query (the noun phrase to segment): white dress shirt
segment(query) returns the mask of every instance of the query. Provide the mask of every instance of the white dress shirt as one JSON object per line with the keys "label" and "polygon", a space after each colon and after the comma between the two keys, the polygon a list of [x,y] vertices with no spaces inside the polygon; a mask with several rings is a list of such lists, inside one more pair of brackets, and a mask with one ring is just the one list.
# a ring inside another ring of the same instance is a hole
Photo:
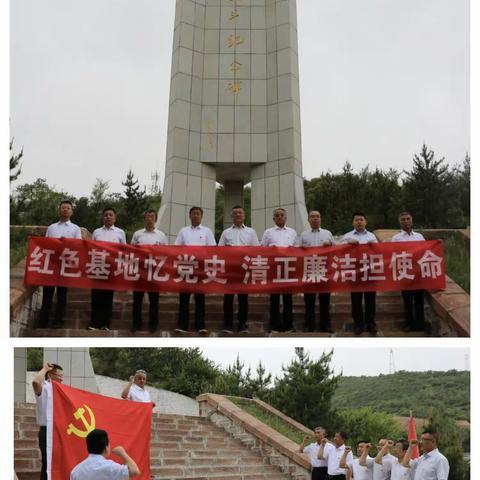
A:
{"label": "white dress shirt", "polygon": [[[324,458],[327,460],[328,472],[329,475],[346,475],[346,469],[339,467],[340,460],[342,457],[345,449],[345,445],[340,446],[338,448],[331,444],[327,444],[324,451]],[[349,452],[346,459],[346,464],[353,462],[353,456],[351,452]]]}
{"label": "white dress shirt", "polygon": [[47,229],[45,236],[52,238],[67,238],[82,239],[80,227],[69,220],[66,222],[59,221],[50,225]]}
{"label": "white dress shirt", "polygon": [[411,480],[412,478],[412,468],[406,467],[405,467],[400,463],[396,457],[395,456],[392,465],[391,476],[391,480]]}
{"label": "white dress shirt", "polygon": [[125,232],[121,229],[113,225],[109,228],[104,226],[95,230],[92,235],[92,240],[126,244],[126,239]]}
{"label": "white dress shirt", "polygon": [[306,247],[323,246],[324,242],[330,242],[333,246],[335,243],[334,237],[330,231],[322,228],[316,229],[309,228],[300,235],[298,239],[298,245],[301,246]]}
{"label": "white dress shirt", "polygon": [[42,390],[40,395],[35,395],[36,401],[36,418],[38,426],[47,426],[47,405],[49,397],[51,397],[52,393],[52,385],[50,381],[44,381],[42,384]]}
{"label": "white dress shirt", "polygon": [[424,241],[425,239],[423,235],[419,233],[413,231],[413,230],[409,233],[403,230],[400,230],[402,231],[398,233],[392,237],[391,241],[394,242],[416,241]]}
{"label": "white dress shirt", "polygon": [[94,454],[89,454],[89,456],[75,467],[70,474],[70,480],[122,480],[129,479],[129,473],[127,465],[121,465],[111,460],[105,459],[102,455]]}
{"label": "white dress shirt", "polygon": [[392,464],[397,458],[388,452],[387,454],[383,456],[382,460],[382,464],[374,463],[373,480],[390,480],[391,478]]}
{"label": "white dress shirt", "polygon": [[447,480],[449,472],[449,465],[448,461],[444,455],[440,453],[438,449],[435,449],[430,452],[424,454],[417,459],[413,460],[412,464],[414,471],[413,480]]}
{"label": "white dress shirt", "polygon": [[131,241],[131,245],[166,245],[168,242],[165,234],[161,231],[155,228],[155,229],[151,231],[144,228],[136,231],[133,235]]}
{"label": "white dress shirt", "polygon": [[295,230],[291,228],[286,226],[282,227],[275,226],[266,230],[263,235],[261,243],[262,246],[276,246],[280,247],[285,246],[294,246],[297,242],[297,234]]}
{"label": "white dress shirt", "polygon": [[320,448],[320,445],[316,442],[312,443],[311,443],[303,449],[303,453],[305,453],[310,455],[310,462],[312,467],[323,467],[327,466],[327,462],[326,460],[322,460],[318,458],[318,452]]}
{"label": "white dress shirt", "polygon": [[258,238],[254,229],[243,225],[240,227],[233,225],[223,231],[218,244],[220,246],[258,246],[259,244]]}
{"label": "white dress shirt", "polygon": [[378,243],[378,241],[374,234],[365,229],[363,232],[359,232],[355,229],[346,233],[341,239],[340,243],[345,244],[351,239],[355,239],[361,244],[366,244],[370,242]]}
{"label": "white dress shirt", "polygon": [[135,384],[133,384],[130,389],[128,394],[127,399],[133,401],[145,403],[149,403],[151,402],[149,392],[144,388],[142,388]]}
{"label": "white dress shirt", "polygon": [[370,457],[367,457],[366,462],[366,466],[362,466],[359,462],[359,457],[350,462],[347,462],[348,467],[352,470],[354,480],[373,480],[373,469],[374,459]]}
{"label": "white dress shirt", "polygon": [[175,245],[210,246],[215,246],[216,242],[214,236],[212,232],[209,228],[201,225],[201,224],[195,227],[191,225],[182,228],[178,234],[175,241]]}

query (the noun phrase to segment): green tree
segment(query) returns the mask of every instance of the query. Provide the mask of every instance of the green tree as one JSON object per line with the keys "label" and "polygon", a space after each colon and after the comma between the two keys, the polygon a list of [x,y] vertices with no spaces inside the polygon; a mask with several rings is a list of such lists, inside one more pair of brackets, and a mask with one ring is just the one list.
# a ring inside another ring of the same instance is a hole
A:
{"label": "green tree", "polygon": [[331,400],[337,385],[340,376],[335,376],[330,364],[333,353],[333,349],[328,353],[323,353],[317,361],[311,360],[309,354],[305,352],[303,348],[295,348],[295,357],[289,365],[282,367],[283,373],[283,378],[276,378],[274,388],[269,398],[272,405],[286,414],[307,426],[313,428],[318,425],[327,425],[332,413]]}
{"label": "green tree", "polygon": [[438,433],[438,445],[439,449],[448,459],[450,467],[449,480],[470,480],[470,463],[464,457],[464,453],[462,445],[465,441],[465,432],[460,429],[456,423],[442,408],[438,409],[432,409],[428,418],[427,429],[432,429]]}
{"label": "green tree", "polygon": [[198,348],[154,348],[150,349],[140,348],[92,348],[90,351],[94,369],[96,373],[121,379],[127,380],[134,371],[141,368],[146,370],[148,374],[148,382],[154,386],[193,397],[207,392],[221,371],[210,360],[206,359]]}
{"label": "green tree", "polygon": [[143,223],[142,216],[143,212],[147,209],[146,190],[140,187],[138,180],[135,179],[132,170],[129,170],[125,180],[121,185],[125,186],[121,212],[119,215],[122,226],[127,229],[139,224]]}
{"label": "green tree", "polygon": [[[406,434],[391,415],[376,411],[372,408],[361,408],[343,411],[335,417],[333,430],[331,427],[329,433],[333,435],[334,431],[345,431],[348,437],[346,443],[354,449],[358,441],[362,440],[366,440],[375,445],[378,440],[382,438],[388,438],[394,440],[406,437]],[[371,453],[378,453],[374,449]]]}
{"label": "green tree", "polygon": [[412,212],[417,226],[434,228],[447,227],[456,221],[460,206],[460,199],[454,188],[453,176],[445,162],[444,156],[439,160],[435,160],[435,153],[424,144],[419,155],[414,154],[413,167],[410,172],[406,172],[406,176],[403,182],[403,197],[405,209]]}
{"label": "green tree", "polygon": [[[21,150],[18,154],[13,153],[13,148],[14,138],[12,138],[9,144],[10,156],[10,182],[17,180],[21,172],[21,166],[20,161],[23,156],[23,146]],[[17,167],[17,171],[15,173],[14,171]]]}
{"label": "green tree", "polygon": [[37,347],[33,348],[27,348],[27,371],[38,371],[42,369],[43,365],[43,348]]}
{"label": "green tree", "polygon": [[14,193],[11,197],[11,223],[25,225],[48,225],[57,218],[59,204],[61,200],[69,197],[67,193],[55,190],[47,184],[46,180],[39,178],[34,183],[21,185],[17,187]]}

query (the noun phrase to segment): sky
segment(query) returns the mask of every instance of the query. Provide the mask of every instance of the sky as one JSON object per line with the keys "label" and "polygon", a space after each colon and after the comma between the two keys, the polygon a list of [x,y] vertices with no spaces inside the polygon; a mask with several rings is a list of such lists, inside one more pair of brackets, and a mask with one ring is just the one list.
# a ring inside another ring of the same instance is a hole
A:
{"label": "sky", "polygon": [[[426,371],[430,370],[445,371],[453,369],[460,370],[470,370],[468,348],[458,348],[420,347],[416,348],[406,347],[381,348],[364,347],[335,347],[331,365],[337,375],[342,372],[346,376],[377,375],[390,373],[390,351],[393,351],[395,370],[418,371]],[[273,345],[269,345],[262,348],[248,348],[202,347],[201,350],[206,357],[225,368],[234,363],[238,355],[241,361],[254,372],[259,361],[275,376],[282,375],[282,365],[288,365],[295,356],[294,348],[280,347]],[[329,352],[331,348],[305,347],[312,359],[318,359],[324,351]]]}
{"label": "sky", "polygon": [[[130,167],[148,190],[153,172],[159,173],[162,188],[165,161],[171,55],[175,0],[84,0],[80,3],[69,0],[14,0],[10,6],[10,132],[15,139],[15,149],[25,148],[22,175],[12,186],[45,178],[50,185],[76,196],[88,196],[97,178],[110,181],[110,192],[122,192],[121,183]],[[451,165],[461,163],[470,149],[469,101],[469,9],[467,0],[363,0],[297,0],[303,163],[303,175],[310,179],[328,170],[339,171],[347,159],[357,171],[365,166],[406,170],[411,168],[413,155],[419,152],[424,142]]]}

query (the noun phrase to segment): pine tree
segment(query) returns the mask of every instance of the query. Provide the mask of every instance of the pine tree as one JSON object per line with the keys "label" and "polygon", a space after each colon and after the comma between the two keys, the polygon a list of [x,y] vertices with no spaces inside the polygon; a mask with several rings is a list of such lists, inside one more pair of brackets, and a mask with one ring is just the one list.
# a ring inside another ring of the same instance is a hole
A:
{"label": "pine tree", "polygon": [[334,393],[340,376],[335,376],[330,364],[333,354],[333,349],[328,353],[323,353],[319,359],[315,361],[311,360],[309,354],[305,352],[303,348],[295,348],[296,357],[287,367],[282,367],[284,374],[282,378],[276,378],[274,389],[270,398],[272,404],[278,409],[303,424],[312,428],[319,425],[326,425],[331,414],[331,400]]}
{"label": "pine tree", "polygon": [[124,192],[123,207],[122,216],[121,214],[122,225],[127,228],[139,222],[139,220],[147,207],[146,192],[145,188],[141,188],[138,181],[134,177],[132,170],[129,170],[125,180],[122,184],[125,188]]}
{"label": "pine tree", "polygon": [[445,227],[451,212],[458,211],[460,199],[453,186],[453,178],[448,166],[444,162],[444,156],[439,160],[435,159],[434,150],[429,150],[424,143],[420,155],[414,154],[412,171],[406,173],[406,177],[404,181],[404,202],[406,209],[412,213],[417,227],[421,226],[433,228]]}
{"label": "pine tree", "polygon": [[[12,138],[9,144],[10,156],[10,183],[18,178],[21,172],[21,166],[19,163],[21,159],[23,156],[23,146],[19,154],[15,155],[14,151],[13,153],[13,148],[14,138]],[[19,168],[16,172],[12,172],[15,168]]]}

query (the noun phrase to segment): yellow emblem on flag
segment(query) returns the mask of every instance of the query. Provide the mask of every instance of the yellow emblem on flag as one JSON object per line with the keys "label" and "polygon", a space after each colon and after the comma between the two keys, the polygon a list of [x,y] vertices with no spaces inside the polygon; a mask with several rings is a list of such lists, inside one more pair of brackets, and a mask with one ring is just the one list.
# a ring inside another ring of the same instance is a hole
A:
{"label": "yellow emblem on flag", "polygon": [[[79,407],[75,413],[74,411],[74,418],[77,420],[81,420],[86,430],[81,430],[71,423],[68,426],[67,430],[67,434],[69,435],[73,434],[79,437],[84,438],[92,431],[95,429],[95,417],[91,409],[85,404],[84,405],[85,408]],[[85,417],[85,412],[87,411],[90,419],[90,424]]]}

